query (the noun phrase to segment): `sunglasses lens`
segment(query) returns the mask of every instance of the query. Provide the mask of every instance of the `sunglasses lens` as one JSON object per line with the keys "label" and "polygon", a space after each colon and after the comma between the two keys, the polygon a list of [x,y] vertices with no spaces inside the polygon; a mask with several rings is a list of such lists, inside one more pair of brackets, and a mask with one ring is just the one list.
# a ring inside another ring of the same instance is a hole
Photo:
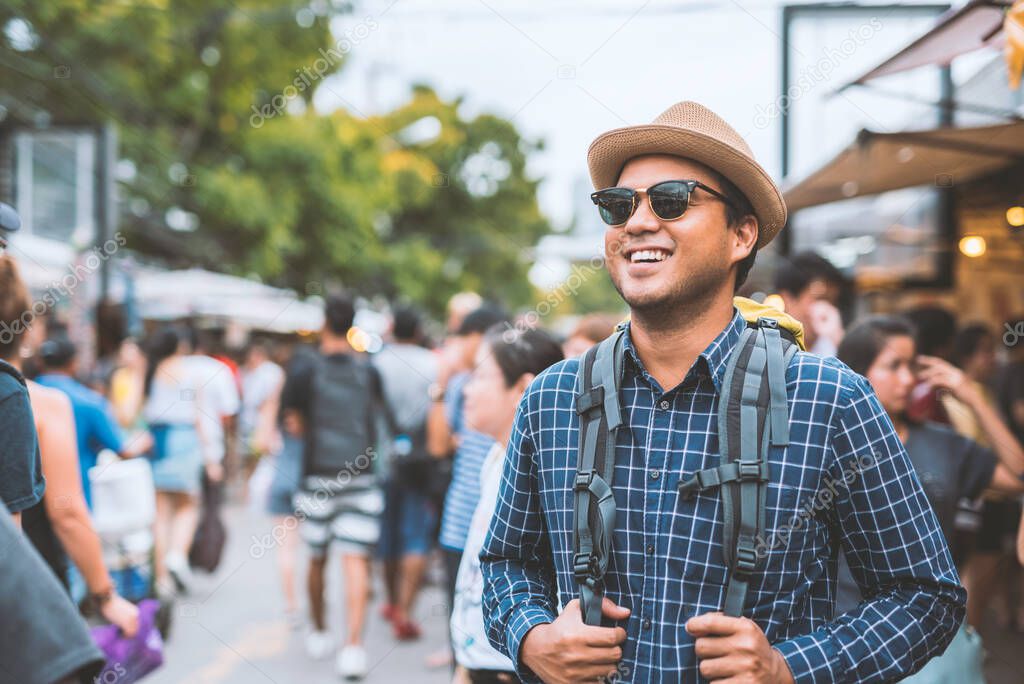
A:
{"label": "sunglasses lens", "polygon": [[595,199],[602,220],[609,225],[619,225],[625,223],[632,213],[633,203],[632,191],[621,188],[612,188],[599,192]]}
{"label": "sunglasses lens", "polygon": [[652,210],[660,218],[664,220],[671,220],[679,218],[687,210],[690,191],[687,184],[675,181],[670,181],[653,186],[648,192]]}

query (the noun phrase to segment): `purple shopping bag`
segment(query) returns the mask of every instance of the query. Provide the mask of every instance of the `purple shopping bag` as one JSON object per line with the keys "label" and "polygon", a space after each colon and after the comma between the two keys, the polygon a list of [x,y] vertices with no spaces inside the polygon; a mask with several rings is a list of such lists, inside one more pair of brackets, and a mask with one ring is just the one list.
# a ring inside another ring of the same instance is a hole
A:
{"label": "purple shopping bag", "polygon": [[160,604],[157,600],[147,599],[139,603],[139,628],[135,637],[128,639],[121,634],[119,628],[113,625],[94,627],[91,631],[93,639],[106,656],[106,663],[102,672],[95,680],[99,682],[116,681],[120,684],[130,684],[139,680],[163,664],[163,639],[155,623]]}

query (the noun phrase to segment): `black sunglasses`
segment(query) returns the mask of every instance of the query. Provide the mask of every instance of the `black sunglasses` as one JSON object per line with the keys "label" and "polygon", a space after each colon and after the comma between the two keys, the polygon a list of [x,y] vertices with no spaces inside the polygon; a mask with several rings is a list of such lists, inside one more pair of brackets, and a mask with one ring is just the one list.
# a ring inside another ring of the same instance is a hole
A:
{"label": "black sunglasses", "polygon": [[712,188],[696,180],[668,180],[646,188],[633,189],[622,187],[607,188],[592,193],[591,199],[598,208],[602,219],[608,225],[622,225],[633,215],[639,205],[639,197],[642,192],[646,194],[653,213],[662,220],[674,220],[682,216],[688,208],[690,196],[696,188],[700,188],[730,206],[736,207],[729,198]]}

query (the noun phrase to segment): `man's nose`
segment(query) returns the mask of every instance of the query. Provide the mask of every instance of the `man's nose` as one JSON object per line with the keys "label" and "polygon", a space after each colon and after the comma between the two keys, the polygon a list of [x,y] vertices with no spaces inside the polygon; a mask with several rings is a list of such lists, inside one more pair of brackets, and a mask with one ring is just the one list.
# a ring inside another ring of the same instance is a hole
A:
{"label": "man's nose", "polygon": [[646,195],[642,195],[638,200],[638,205],[636,210],[633,214],[627,221],[624,227],[625,233],[638,234],[646,232],[654,232],[660,229],[660,222],[656,215],[652,211],[650,204]]}

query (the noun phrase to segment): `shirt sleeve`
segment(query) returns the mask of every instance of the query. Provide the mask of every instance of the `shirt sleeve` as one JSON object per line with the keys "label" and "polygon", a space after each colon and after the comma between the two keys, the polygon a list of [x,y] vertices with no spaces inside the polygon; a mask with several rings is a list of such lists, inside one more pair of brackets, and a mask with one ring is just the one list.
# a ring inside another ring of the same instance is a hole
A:
{"label": "shirt sleeve", "polygon": [[35,505],[42,499],[45,489],[45,481],[42,474],[41,464],[33,417],[27,391],[19,384],[14,391],[6,394],[0,393],[0,490],[0,499],[12,513],[21,512]]}
{"label": "shirt sleeve", "polygon": [[822,482],[822,495],[830,493],[829,524],[849,559],[851,572],[865,599],[859,606],[812,632],[774,645],[786,659],[796,682],[895,682],[920,669],[929,659],[945,650],[965,618],[966,594],[960,583],[941,529],[894,428],[865,379],[855,375],[841,391],[838,411],[833,421],[831,446],[834,457]]}
{"label": "shirt sleeve", "polygon": [[123,435],[120,429],[111,413],[109,405],[95,407],[95,414],[92,421],[94,429],[94,437],[100,448],[109,449],[118,454],[124,450]]}
{"label": "shirt sleeve", "polygon": [[483,601],[484,619],[490,644],[509,657],[522,681],[537,682],[537,678],[520,660],[521,643],[528,632],[535,626],[552,622],[556,616],[555,581],[550,547],[541,513],[534,444],[531,438],[525,408],[529,398],[529,390],[519,407],[507,452],[495,511],[480,556],[484,584]]}
{"label": "shirt sleeve", "polygon": [[955,452],[961,460],[958,470],[961,497],[973,500],[978,498],[991,484],[998,461],[993,451],[973,441],[958,435],[953,435],[956,441]]}

